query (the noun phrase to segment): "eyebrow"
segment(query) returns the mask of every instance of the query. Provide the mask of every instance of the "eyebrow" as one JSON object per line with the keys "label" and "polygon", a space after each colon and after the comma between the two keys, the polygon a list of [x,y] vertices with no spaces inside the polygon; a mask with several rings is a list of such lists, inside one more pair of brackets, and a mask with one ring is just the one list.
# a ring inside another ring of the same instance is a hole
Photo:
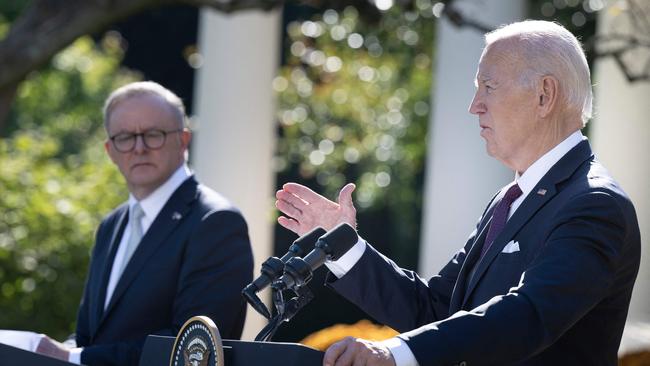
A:
{"label": "eyebrow", "polygon": [[474,80],[474,84],[477,88],[479,82],[483,84],[492,80],[492,78],[487,76],[477,76]]}
{"label": "eyebrow", "polygon": [[[119,134],[137,134],[139,133],[134,130],[130,130],[123,128],[114,133],[113,136],[115,136]],[[159,127],[154,127],[150,128],[142,129],[140,132],[140,134],[146,133],[153,130],[165,130],[165,128]]]}

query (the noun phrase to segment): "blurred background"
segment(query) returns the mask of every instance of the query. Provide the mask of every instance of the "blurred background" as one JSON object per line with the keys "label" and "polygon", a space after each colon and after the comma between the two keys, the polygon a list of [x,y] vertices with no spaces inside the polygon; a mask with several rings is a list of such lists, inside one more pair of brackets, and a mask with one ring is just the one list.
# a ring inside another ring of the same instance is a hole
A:
{"label": "blurred background", "polygon": [[[155,80],[175,92],[185,101],[194,134],[189,160],[200,180],[235,201],[248,221],[258,271],[261,262],[271,255],[282,255],[297,236],[275,223],[274,193],[284,182],[299,182],[332,199],[346,182],[355,182],[359,233],[403,267],[417,269],[422,276],[432,276],[463,245],[484,205],[499,188],[512,179],[512,173],[486,156],[476,120],[466,111],[474,91],[473,81],[483,42],[482,33],[501,24],[528,18],[556,20],[582,39],[592,68],[595,94],[595,117],[585,129],[597,154],[631,196],[639,214],[644,251],[621,353],[632,355],[650,345],[650,262],[646,238],[650,237],[650,165],[645,159],[650,153],[650,4],[643,0],[440,0],[320,0],[282,2],[271,0],[174,0],[94,1],[0,0],[0,328],[35,330],[61,339],[72,333],[96,227],[103,216],[128,197],[122,179],[103,151],[102,103],[112,89],[134,80]],[[309,285],[317,298],[274,336],[276,341],[299,341],[313,333],[338,323],[353,324],[369,316],[322,286],[324,273],[321,269]],[[253,339],[265,322],[249,308],[244,339]],[[356,331],[338,327],[336,331],[351,334]]]}

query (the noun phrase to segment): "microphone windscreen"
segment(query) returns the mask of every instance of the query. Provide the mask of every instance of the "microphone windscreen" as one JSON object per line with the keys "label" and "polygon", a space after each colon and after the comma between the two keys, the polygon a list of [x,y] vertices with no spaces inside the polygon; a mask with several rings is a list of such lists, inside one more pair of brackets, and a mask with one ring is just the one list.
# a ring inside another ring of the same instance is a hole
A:
{"label": "microphone windscreen", "polygon": [[300,253],[296,253],[295,256],[302,256],[307,253],[313,249],[318,239],[325,234],[326,234],[326,230],[321,227],[316,227],[315,229],[295,240],[293,244],[298,246],[300,249]]}
{"label": "microphone windscreen", "polygon": [[327,249],[324,249],[332,260],[337,260],[355,245],[358,240],[357,232],[347,223],[341,223],[336,227],[321,237],[320,237],[319,241],[325,241]]}
{"label": "microphone windscreen", "polygon": [[295,256],[303,256],[312,250],[319,237],[320,237],[327,232],[321,227],[317,227],[306,234],[295,240],[289,248],[288,252],[280,260],[285,263],[290,259]]}

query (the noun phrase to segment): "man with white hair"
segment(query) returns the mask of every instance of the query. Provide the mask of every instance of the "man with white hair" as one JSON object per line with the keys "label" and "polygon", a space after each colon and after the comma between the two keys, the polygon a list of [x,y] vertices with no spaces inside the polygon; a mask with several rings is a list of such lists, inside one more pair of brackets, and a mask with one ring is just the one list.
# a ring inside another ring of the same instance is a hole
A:
{"label": "man with white hair", "polygon": [[[329,270],[328,285],[381,322],[401,332],[397,337],[379,343],[350,337],[331,346],[326,353],[323,365],[617,365],[617,353],[640,260],[640,233],[634,207],[625,193],[593,155],[589,143],[580,130],[591,116],[592,98],[588,65],[578,40],[559,24],[542,21],[525,21],[508,25],[486,35],[486,45],[480,60],[476,77],[477,90],[468,110],[477,116],[488,154],[515,171],[515,179],[492,198],[465,245],[437,275],[428,280],[421,279],[417,274],[400,268],[361,239],[352,249],[337,261],[327,263]],[[349,184],[341,190],[338,203],[332,202],[303,186],[290,183],[277,192],[276,206],[287,216],[278,218],[280,224],[301,235],[317,224],[329,229],[341,221],[354,225],[356,212],[351,197],[354,186]]]}
{"label": "man with white hair", "polygon": [[241,336],[245,317],[245,303],[240,294],[241,289],[252,280],[253,259],[246,222],[239,211],[226,198],[197,182],[185,159],[192,134],[186,127],[186,116],[182,101],[173,92],[154,82],[139,82],[126,85],[113,92],[106,101],[104,109],[104,122],[108,137],[105,143],[106,151],[123,176],[130,193],[128,201],[119,206],[104,219],[98,228],[83,296],[78,314],[76,332],[76,348],[70,350],[45,336],[36,351],[79,364],[92,365],[138,365],[143,344],[148,334],[174,336],[189,318],[196,315],[208,315],[217,325],[222,337],[236,339]]}

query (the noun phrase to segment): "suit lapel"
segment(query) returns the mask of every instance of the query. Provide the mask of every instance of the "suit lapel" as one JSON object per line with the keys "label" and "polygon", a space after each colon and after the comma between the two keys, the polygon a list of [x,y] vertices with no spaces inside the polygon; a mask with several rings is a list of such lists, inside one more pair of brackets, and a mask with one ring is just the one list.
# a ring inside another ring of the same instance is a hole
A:
{"label": "suit lapel", "polygon": [[450,303],[450,315],[461,309],[462,302],[464,298],[467,279],[468,276],[474,266],[480,255],[481,249],[487,235],[487,233],[492,217],[491,218],[494,207],[493,203],[490,208],[486,211],[485,218],[479,227],[479,230],[471,247],[470,250],[467,254],[459,273],[452,295]]}
{"label": "suit lapel", "polygon": [[142,268],[165,240],[177,227],[181,222],[191,207],[191,203],[196,199],[198,182],[191,176],[174,192],[157,216],[143,237],[140,243],[135,251],[117,284],[111,299],[101,320],[104,321],[110,312],[139,274]]}
{"label": "suit lapel", "polygon": [[106,292],[115,256],[126,225],[128,213],[128,205],[124,204],[117,210],[115,222],[109,239],[109,243],[105,258],[102,264],[99,281],[100,279],[99,286],[94,287],[94,294],[90,295],[97,301],[91,302],[96,305],[92,312],[94,316],[92,323],[98,326],[99,322],[103,315],[106,296]]}
{"label": "suit lapel", "polygon": [[[476,264],[477,268],[468,285],[463,304],[464,305],[480,279],[503,248],[508,242],[525,223],[531,219],[534,214],[556,194],[554,186],[546,188],[547,192],[543,197],[534,193],[539,189],[535,188],[527,197],[511,218],[507,222],[502,232],[497,236],[481,261]],[[545,187],[542,185],[544,178],[538,186]]]}
{"label": "suit lapel", "polygon": [[[515,213],[507,222],[503,230],[495,239],[493,243],[486,253],[484,257],[477,265],[476,271],[470,279],[461,307],[464,306],[479,281],[494,260],[507,244],[515,235],[535,214],[539,210],[558,193],[557,185],[570,177],[581,164],[593,157],[589,143],[585,140],[578,144],[556,163],[527,196]],[[541,190],[545,190],[545,194],[537,194]]]}

